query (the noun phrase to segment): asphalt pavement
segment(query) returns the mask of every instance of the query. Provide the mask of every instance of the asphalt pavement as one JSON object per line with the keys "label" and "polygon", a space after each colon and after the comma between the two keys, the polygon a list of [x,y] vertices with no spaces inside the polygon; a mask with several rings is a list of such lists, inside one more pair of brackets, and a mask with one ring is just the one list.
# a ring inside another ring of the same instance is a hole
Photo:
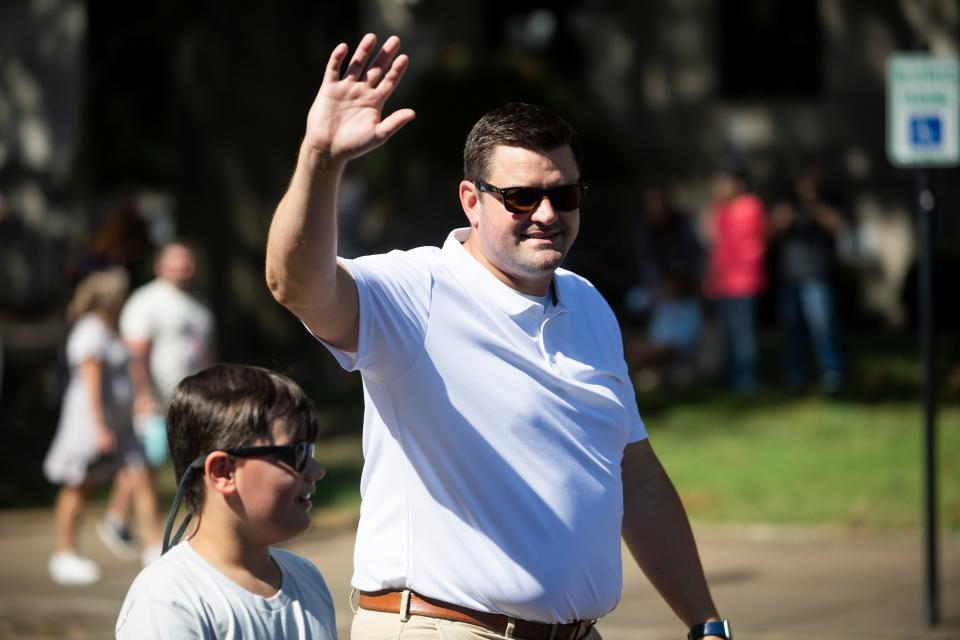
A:
{"label": "asphalt pavement", "polygon": [[[941,624],[933,630],[927,626],[922,532],[877,533],[759,526],[728,527],[697,525],[695,531],[714,597],[723,614],[731,619],[737,639],[787,640],[885,638],[908,639],[960,639],[960,535],[943,536],[938,563],[941,573]],[[48,510],[0,511],[0,638],[13,640],[40,638],[110,638],[124,593],[139,569],[138,562],[115,559],[100,542],[93,530],[93,513],[84,521],[82,550],[103,565],[104,579],[90,587],[62,587],[51,582],[45,567],[53,541],[52,516]],[[604,640],[682,640],[686,632],[626,554],[623,597],[617,609],[598,623]],[[312,560],[321,569],[334,596],[341,638],[350,638],[349,579],[352,567],[353,527],[335,518],[318,522],[315,529],[286,546]]]}

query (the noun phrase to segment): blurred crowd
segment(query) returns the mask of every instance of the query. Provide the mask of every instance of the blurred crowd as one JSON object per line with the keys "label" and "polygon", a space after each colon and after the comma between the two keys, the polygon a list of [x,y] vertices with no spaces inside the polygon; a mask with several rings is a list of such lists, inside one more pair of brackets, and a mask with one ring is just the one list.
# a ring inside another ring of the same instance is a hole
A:
{"label": "blurred crowd", "polygon": [[[100,566],[80,553],[77,534],[83,508],[90,492],[112,481],[109,501],[95,528],[103,543],[120,558],[138,558],[145,566],[159,557],[161,538],[158,502],[153,470],[168,458],[165,419],[166,404],[179,380],[213,362],[213,315],[192,291],[197,262],[194,248],[181,239],[165,242],[154,250],[144,222],[131,203],[122,203],[107,215],[100,229],[91,235],[74,262],[75,289],[67,309],[69,328],[65,347],[66,381],[57,428],[43,463],[43,473],[50,482],[60,487],[53,514],[57,540],[47,567],[52,579],[59,584],[87,585],[100,579]],[[153,278],[145,283],[143,276],[152,257]],[[135,514],[135,529],[129,519]]]}
{"label": "blurred crowd", "polygon": [[[848,227],[848,218],[841,205],[824,190],[821,168],[811,163],[795,177],[791,190],[767,204],[754,192],[742,161],[731,160],[714,176],[706,209],[696,218],[673,204],[668,183],[652,183],[643,191],[640,209],[634,217],[637,277],[625,300],[625,311],[642,330],[627,340],[626,354],[638,391],[649,391],[663,384],[686,385],[714,372],[709,353],[719,353],[720,375],[730,389],[742,394],[754,394],[762,382],[781,384],[797,392],[816,384],[826,395],[839,392],[845,382],[834,293],[837,242]],[[761,295],[773,297],[782,363],[782,379],[763,381],[761,375],[758,318]]]}

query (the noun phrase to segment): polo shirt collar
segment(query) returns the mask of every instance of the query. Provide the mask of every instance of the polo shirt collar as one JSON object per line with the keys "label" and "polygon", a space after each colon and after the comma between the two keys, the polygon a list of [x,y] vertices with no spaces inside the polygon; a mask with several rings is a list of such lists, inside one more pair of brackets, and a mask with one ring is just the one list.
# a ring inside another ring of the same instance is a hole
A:
{"label": "polo shirt collar", "polygon": [[[537,304],[502,282],[462,246],[470,232],[470,228],[456,228],[449,234],[443,246],[443,253],[455,278],[467,289],[482,296],[485,301],[489,301],[510,316],[517,316],[525,313]],[[556,298],[555,311],[568,311],[572,309],[574,300],[573,293],[564,278],[558,278],[554,275],[552,285]]]}

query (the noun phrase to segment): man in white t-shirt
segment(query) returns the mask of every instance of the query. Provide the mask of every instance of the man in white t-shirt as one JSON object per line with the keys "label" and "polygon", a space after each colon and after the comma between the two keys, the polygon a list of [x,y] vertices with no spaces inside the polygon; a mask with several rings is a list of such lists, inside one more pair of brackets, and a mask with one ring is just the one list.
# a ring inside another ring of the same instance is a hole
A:
{"label": "man in white t-shirt", "polygon": [[376,37],[368,33],[349,61],[345,43],[334,49],[310,114],[295,173],[274,217],[267,246],[267,283],[276,299],[295,314],[347,369],[361,371],[365,402],[362,501],[352,584],[360,594],[351,637],[459,638],[598,639],[594,621],[615,607],[622,587],[620,535],[638,563],[695,638],[731,638],[712,601],[682,504],[649,444],[623,360],[622,340],[613,312],[589,282],[560,267],[577,234],[586,186],[582,184],[576,131],[556,115],[532,104],[509,104],[483,115],[467,137],[459,196],[469,227],[451,232],[444,245],[347,260],[337,258],[335,206],[338,187],[346,162],[379,146],[415,116],[408,108],[381,118],[382,110],[409,62],[392,36],[375,55]]}
{"label": "man in white t-shirt", "polygon": [[120,321],[121,333],[131,353],[131,373],[135,387],[135,413],[140,415],[163,410],[177,384],[184,378],[211,363],[211,345],[214,325],[212,313],[191,291],[196,271],[196,260],[192,249],[182,242],[174,241],[161,247],[154,264],[156,278],[133,292],[124,307]]}
{"label": "man in white t-shirt", "polygon": [[[148,460],[154,467],[166,459],[166,433],[163,417],[168,402],[177,384],[185,377],[212,363],[211,349],[214,326],[213,314],[191,291],[196,272],[196,258],[191,247],[181,241],[171,241],[161,246],[154,263],[155,279],[135,290],[125,304],[120,317],[120,331],[130,354],[130,377],[133,384],[134,399],[133,406],[135,428],[144,446]],[[130,505],[130,493],[123,478],[117,476],[107,511],[97,530],[101,538],[109,548],[123,558],[135,550],[125,522]],[[156,548],[144,549],[144,565],[157,556]]]}

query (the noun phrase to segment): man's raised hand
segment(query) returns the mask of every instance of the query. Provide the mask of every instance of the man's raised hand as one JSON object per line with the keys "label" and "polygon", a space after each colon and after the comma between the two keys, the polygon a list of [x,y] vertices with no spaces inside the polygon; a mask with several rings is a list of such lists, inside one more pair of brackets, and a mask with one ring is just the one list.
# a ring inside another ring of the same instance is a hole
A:
{"label": "man's raised hand", "polygon": [[304,146],[326,156],[335,163],[344,163],[379,146],[416,116],[412,109],[399,109],[383,119],[382,114],[385,103],[395,89],[409,62],[407,55],[398,55],[400,44],[399,38],[392,36],[386,40],[373,60],[367,65],[378,43],[374,34],[365,34],[344,71],[343,66],[350,49],[345,43],[339,44],[333,51],[328,62],[321,87],[308,115]]}

